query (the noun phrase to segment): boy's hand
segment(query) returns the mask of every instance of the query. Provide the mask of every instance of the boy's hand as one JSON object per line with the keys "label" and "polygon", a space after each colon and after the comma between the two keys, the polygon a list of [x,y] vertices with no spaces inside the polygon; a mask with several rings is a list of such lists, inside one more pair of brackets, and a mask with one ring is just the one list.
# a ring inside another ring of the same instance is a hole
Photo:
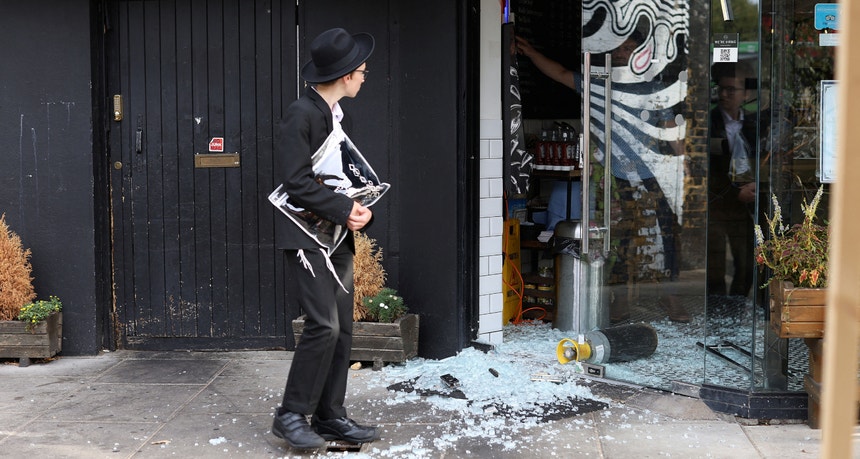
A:
{"label": "boy's hand", "polygon": [[361,205],[354,201],[352,210],[347,221],[347,228],[353,231],[357,231],[363,228],[370,220],[372,216],[372,213],[370,209]]}

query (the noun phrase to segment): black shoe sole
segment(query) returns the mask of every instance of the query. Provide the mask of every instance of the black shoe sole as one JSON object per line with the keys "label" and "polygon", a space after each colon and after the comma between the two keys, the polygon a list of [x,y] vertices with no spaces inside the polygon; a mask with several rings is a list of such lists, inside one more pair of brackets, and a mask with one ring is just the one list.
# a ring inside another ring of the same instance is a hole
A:
{"label": "black shoe sole", "polygon": [[323,438],[328,441],[342,441],[357,444],[367,443],[372,442],[380,438],[378,433],[369,438],[361,438],[347,437],[335,434],[323,433],[316,432]]}

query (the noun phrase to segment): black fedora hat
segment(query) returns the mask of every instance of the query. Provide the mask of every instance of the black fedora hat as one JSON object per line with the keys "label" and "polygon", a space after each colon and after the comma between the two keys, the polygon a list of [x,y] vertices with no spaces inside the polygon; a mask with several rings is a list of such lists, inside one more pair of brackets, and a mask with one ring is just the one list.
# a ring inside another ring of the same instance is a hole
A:
{"label": "black fedora hat", "polygon": [[351,35],[345,30],[341,28],[335,28],[323,32],[312,41],[310,47],[311,60],[302,68],[301,73],[302,78],[309,83],[320,83],[334,80],[353,71],[369,58],[374,48],[374,39],[370,34],[362,33]]}

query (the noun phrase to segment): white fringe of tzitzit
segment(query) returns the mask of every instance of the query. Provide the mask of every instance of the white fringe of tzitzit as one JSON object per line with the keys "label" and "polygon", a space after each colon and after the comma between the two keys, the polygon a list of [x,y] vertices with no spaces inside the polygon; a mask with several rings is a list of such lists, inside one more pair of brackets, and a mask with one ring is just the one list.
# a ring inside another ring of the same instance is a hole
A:
{"label": "white fringe of tzitzit", "polygon": [[[344,291],[344,292],[349,293],[340,280],[328,255],[325,249],[321,248],[319,249],[323,256],[326,262],[326,266],[331,273],[338,284]],[[312,267],[310,263],[307,259],[304,253],[304,249],[299,249],[297,253],[297,257],[301,260],[303,267],[309,271],[314,278],[315,274]]]}

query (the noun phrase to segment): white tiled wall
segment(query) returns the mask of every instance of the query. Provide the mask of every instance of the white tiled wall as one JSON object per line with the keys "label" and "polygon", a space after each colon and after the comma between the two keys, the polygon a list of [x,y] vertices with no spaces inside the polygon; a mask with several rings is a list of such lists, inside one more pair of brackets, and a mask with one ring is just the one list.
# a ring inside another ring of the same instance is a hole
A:
{"label": "white tiled wall", "polygon": [[503,187],[503,154],[501,108],[501,77],[500,73],[501,59],[501,14],[498,0],[481,0],[481,45],[480,146],[480,191],[479,296],[480,310],[478,340],[486,343],[497,344],[502,343],[502,310],[503,304],[502,281]]}

